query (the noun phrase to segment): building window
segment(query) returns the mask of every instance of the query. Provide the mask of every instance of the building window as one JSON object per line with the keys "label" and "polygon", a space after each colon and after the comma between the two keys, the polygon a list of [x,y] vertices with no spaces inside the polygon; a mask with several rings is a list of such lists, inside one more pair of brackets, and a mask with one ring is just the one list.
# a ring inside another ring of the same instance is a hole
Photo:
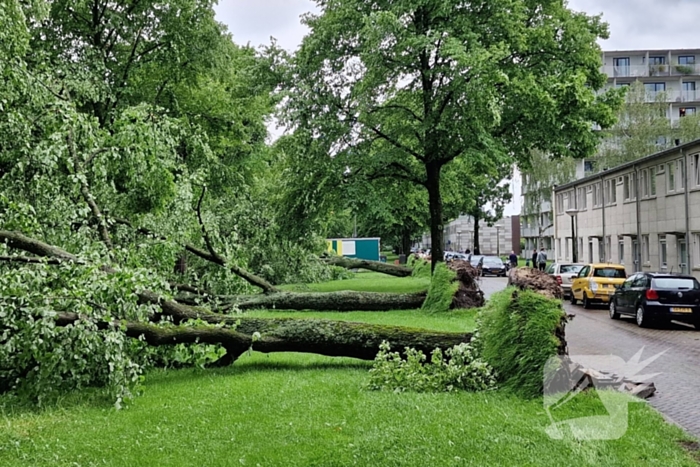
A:
{"label": "building window", "polygon": [[693,181],[695,187],[700,186],[700,154],[696,154],[692,156],[693,166]]}
{"label": "building window", "polygon": [[675,191],[676,187],[675,186],[675,163],[673,162],[668,164],[667,173],[667,191],[671,192]]}
{"label": "building window", "polygon": [[695,56],[679,56],[678,59],[678,64],[681,65],[694,65],[695,63]]}
{"label": "building window", "polygon": [[676,161],[676,169],[677,185],[679,190],[684,189],[685,185],[685,159],[680,159]]}
{"label": "building window", "polygon": [[640,175],[640,179],[641,189],[642,190],[641,195],[642,198],[646,198],[649,196],[648,175],[648,169],[647,171],[646,169],[641,171]]}
{"label": "building window", "polygon": [[606,193],[605,195],[608,205],[612,205],[616,204],[616,196],[617,192],[616,183],[615,179],[610,179],[605,182],[606,189]]}
{"label": "building window", "polygon": [[586,188],[578,188],[577,191],[577,206],[576,206],[578,210],[586,210],[587,208],[587,201]]}
{"label": "building window", "polygon": [[636,178],[634,173],[631,173],[624,176],[624,200],[627,201],[632,200],[636,198],[636,188],[635,184]]}
{"label": "building window", "polygon": [[665,92],[666,88],[665,87],[665,83],[661,82],[662,83],[646,83],[645,88],[647,95],[650,100],[655,100],[658,94]]}
{"label": "building window", "polygon": [[685,107],[679,109],[679,113],[680,117],[684,117],[690,115],[695,115],[696,113],[696,108],[694,107]]}
{"label": "building window", "polygon": [[649,235],[642,235],[641,240],[642,238],[642,263],[646,263],[650,261]]}
{"label": "building window", "polygon": [[619,264],[624,264],[624,258],[625,260],[624,251],[624,237],[619,236],[618,239],[618,259]]}
{"label": "building window", "polygon": [[694,233],[692,236],[692,261],[694,265],[700,264],[700,234]]}
{"label": "building window", "polygon": [[[600,263],[605,262],[605,256],[604,243],[602,238],[599,238],[598,243],[598,252],[599,257],[598,259]],[[591,257],[591,262],[593,261]]]}
{"label": "building window", "polygon": [[666,63],[666,57],[664,56],[650,56],[649,59],[649,65],[662,65]]}
{"label": "building window", "polygon": [[667,250],[666,237],[664,236],[660,236],[659,239],[659,249],[660,261],[660,265],[663,269],[667,267]]}
{"label": "building window", "polygon": [[650,191],[650,196],[656,196],[656,171],[655,167],[651,167],[649,170],[649,180],[650,188],[649,193]]}

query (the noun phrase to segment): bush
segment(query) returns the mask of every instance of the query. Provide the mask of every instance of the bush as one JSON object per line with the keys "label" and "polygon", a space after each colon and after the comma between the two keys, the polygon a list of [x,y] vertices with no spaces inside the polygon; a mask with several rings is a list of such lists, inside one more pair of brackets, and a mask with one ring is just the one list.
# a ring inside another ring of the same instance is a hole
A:
{"label": "bush", "polygon": [[426,356],[420,351],[410,348],[406,348],[406,360],[397,352],[391,352],[390,345],[385,341],[380,346],[380,350],[370,371],[370,381],[367,389],[376,390],[385,390],[397,392],[411,391],[420,392],[450,392],[459,390],[476,391],[486,390],[495,388],[495,379],[491,367],[483,360],[479,358],[472,344],[461,344],[445,351],[447,359],[439,348],[432,352],[430,362],[426,364]]}
{"label": "bush", "polygon": [[544,369],[549,358],[557,355],[560,343],[555,334],[565,316],[560,301],[547,298],[532,291],[517,291],[513,288],[509,288],[493,295],[477,319],[477,326],[481,337],[478,342],[480,354],[495,370],[499,386],[526,397],[536,397],[542,393]]}
{"label": "bush", "polygon": [[432,313],[445,312],[450,309],[454,296],[457,291],[459,285],[457,281],[455,272],[448,268],[446,264],[441,262],[436,267],[431,279],[430,285],[426,299],[423,304],[422,310]]}

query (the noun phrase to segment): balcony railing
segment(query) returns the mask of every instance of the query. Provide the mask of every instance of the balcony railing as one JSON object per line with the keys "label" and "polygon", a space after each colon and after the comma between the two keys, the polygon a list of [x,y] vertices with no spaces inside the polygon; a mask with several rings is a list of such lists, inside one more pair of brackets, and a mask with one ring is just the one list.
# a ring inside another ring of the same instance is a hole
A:
{"label": "balcony railing", "polygon": [[657,102],[659,101],[672,103],[695,102],[700,101],[700,92],[695,90],[671,90],[669,91],[659,91],[655,92],[651,91],[647,91],[646,96],[646,102]]}
{"label": "balcony railing", "polygon": [[652,77],[657,76],[661,77],[674,76],[700,75],[700,64],[680,65],[675,65],[661,64],[659,65],[653,64],[651,65],[641,65],[615,66],[607,65],[603,66],[601,71],[606,74],[609,78],[618,77],[622,78],[631,77]]}

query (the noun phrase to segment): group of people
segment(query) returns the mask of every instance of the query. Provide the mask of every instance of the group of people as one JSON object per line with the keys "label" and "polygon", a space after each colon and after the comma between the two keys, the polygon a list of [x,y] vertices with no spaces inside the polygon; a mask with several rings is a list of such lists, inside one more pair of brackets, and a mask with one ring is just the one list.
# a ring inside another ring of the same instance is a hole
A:
{"label": "group of people", "polygon": [[531,256],[532,262],[532,267],[540,270],[544,272],[546,268],[547,256],[545,249],[541,248],[539,252],[535,249],[533,249],[532,258]]}

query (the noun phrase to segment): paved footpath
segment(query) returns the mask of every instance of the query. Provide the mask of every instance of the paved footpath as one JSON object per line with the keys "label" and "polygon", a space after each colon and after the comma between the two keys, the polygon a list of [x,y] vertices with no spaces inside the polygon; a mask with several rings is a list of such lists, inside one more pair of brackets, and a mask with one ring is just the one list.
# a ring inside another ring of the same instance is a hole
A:
{"label": "paved footpath", "polygon": [[655,383],[658,392],[648,401],[669,419],[682,427],[696,437],[700,437],[700,333],[691,327],[674,323],[661,329],[643,329],[638,327],[631,317],[613,321],[609,318],[607,309],[603,307],[587,310],[581,307],[565,304],[566,310],[576,316],[567,326],[566,332],[570,355],[616,355],[627,361],[641,349],[644,348],[641,361],[662,352],[666,352],[643,370],[642,374],[661,373],[650,379]]}
{"label": "paved footpath", "polygon": [[[644,348],[641,361],[665,351],[663,355],[643,370],[642,374],[661,373],[650,379],[655,383],[658,392],[648,401],[671,421],[676,423],[696,437],[700,438],[700,331],[695,331],[692,327],[674,323],[661,329],[643,329],[638,327],[632,318],[610,320],[606,306],[588,310],[565,303],[565,309],[576,317],[567,325],[566,334],[570,355],[614,355],[629,361],[640,349]],[[487,298],[494,293],[506,287],[507,279],[486,277],[481,279],[480,285]]]}

